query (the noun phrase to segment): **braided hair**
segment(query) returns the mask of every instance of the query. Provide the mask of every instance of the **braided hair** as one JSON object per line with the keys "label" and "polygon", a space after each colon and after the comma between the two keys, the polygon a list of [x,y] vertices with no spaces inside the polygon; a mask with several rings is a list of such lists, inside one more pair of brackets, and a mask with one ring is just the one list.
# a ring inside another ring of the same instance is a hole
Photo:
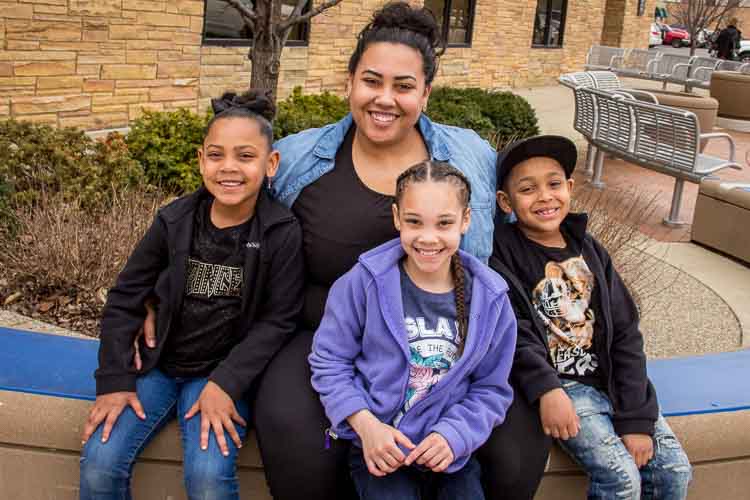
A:
{"label": "braided hair", "polygon": [[[406,190],[410,185],[429,181],[436,182],[446,182],[456,187],[459,202],[464,210],[469,207],[471,195],[471,186],[465,175],[459,170],[446,162],[429,160],[418,163],[409,168],[398,177],[396,185],[395,202],[398,208]],[[465,297],[465,272],[459,255],[457,251],[451,257],[451,275],[453,280],[456,312],[458,327],[458,357],[462,356],[467,339],[468,331],[468,314]]]}
{"label": "braided hair", "polygon": [[267,139],[269,148],[273,142],[273,129],[272,122],[276,112],[276,107],[269,91],[251,89],[239,95],[233,92],[225,92],[221,97],[212,99],[211,104],[214,114],[206,126],[206,137],[215,122],[221,119],[232,118],[246,118],[257,121],[262,135]]}
{"label": "braided hair", "polygon": [[439,58],[445,50],[444,42],[434,16],[427,8],[412,8],[407,2],[397,1],[389,3],[374,13],[371,22],[366,25],[358,35],[356,47],[349,60],[348,71],[352,76],[355,72],[360,60],[366,49],[372,44],[380,42],[402,44],[419,51],[422,57],[424,74],[427,86],[431,84],[437,72]]}

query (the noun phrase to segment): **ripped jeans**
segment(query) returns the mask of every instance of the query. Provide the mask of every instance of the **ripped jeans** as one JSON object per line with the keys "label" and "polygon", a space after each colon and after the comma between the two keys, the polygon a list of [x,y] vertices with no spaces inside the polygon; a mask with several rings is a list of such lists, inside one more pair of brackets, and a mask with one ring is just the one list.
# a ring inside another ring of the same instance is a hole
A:
{"label": "ripped jeans", "polygon": [[588,499],[637,500],[646,499],[681,500],[687,497],[688,485],[691,478],[691,467],[687,456],[661,413],[655,425],[653,458],[639,470],[632,457],[615,431],[611,419],[613,411],[607,395],[593,387],[577,382],[563,380],[563,388],[573,402],[580,420],[581,430],[575,438],[558,441],[562,448],[583,467],[590,479]]}

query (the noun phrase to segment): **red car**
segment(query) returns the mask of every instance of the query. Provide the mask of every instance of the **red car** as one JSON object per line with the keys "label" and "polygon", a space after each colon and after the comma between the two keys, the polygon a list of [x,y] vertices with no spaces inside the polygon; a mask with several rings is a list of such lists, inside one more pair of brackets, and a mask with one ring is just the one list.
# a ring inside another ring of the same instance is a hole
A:
{"label": "red car", "polygon": [[678,48],[682,46],[690,46],[690,36],[687,31],[679,28],[674,28],[664,24],[659,27],[661,27],[663,34],[663,44],[671,45],[673,47]]}

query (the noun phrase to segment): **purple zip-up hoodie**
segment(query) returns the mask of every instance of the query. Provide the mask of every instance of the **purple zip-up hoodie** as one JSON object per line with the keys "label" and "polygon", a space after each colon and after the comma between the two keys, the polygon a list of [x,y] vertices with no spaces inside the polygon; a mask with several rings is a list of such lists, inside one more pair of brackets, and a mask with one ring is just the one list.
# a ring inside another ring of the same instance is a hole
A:
{"label": "purple zip-up hoodie", "polygon": [[[357,445],[362,445],[346,418],[359,410],[368,409],[382,422],[390,424],[404,404],[409,373],[410,354],[405,326],[398,262],[405,256],[399,239],[395,239],[361,255],[357,264],[333,284],[328,297],[324,316],[316,333],[309,359],[312,369],[312,385],[319,393],[335,437],[354,440]],[[500,276],[471,255],[461,251],[459,255],[472,283],[467,342],[462,356],[424,398],[408,410],[397,427],[417,445],[432,431],[441,434],[451,446],[455,459],[445,472],[453,472],[463,467],[475,450],[485,442],[494,427],[503,421],[513,395],[508,379],[514,355],[516,336],[516,320],[507,296],[508,287]]]}

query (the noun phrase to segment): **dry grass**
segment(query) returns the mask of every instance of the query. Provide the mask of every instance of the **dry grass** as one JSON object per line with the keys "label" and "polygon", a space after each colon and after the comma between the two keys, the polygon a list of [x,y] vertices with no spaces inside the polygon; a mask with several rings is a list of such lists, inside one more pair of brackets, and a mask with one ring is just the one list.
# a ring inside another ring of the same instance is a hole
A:
{"label": "dry grass", "polygon": [[0,234],[0,262],[4,275],[0,283],[4,301],[22,313],[50,320],[68,327],[78,327],[85,333],[96,326],[107,290],[112,285],[134,247],[151,223],[163,197],[157,194],[146,194],[134,191],[115,193],[111,205],[97,209],[83,209],[79,202],[66,202],[59,196],[44,196],[36,207],[17,208],[16,232]]}
{"label": "dry grass", "polygon": [[639,230],[640,224],[650,218],[658,207],[656,203],[657,194],[648,196],[634,188],[623,191],[611,190],[600,191],[585,185],[575,190],[572,211],[589,213],[589,232],[606,248],[613,260],[615,267],[625,282],[643,314],[649,309],[649,298],[661,293],[672,286],[677,276],[666,277],[661,261],[653,257],[652,252],[646,252],[655,243]]}

